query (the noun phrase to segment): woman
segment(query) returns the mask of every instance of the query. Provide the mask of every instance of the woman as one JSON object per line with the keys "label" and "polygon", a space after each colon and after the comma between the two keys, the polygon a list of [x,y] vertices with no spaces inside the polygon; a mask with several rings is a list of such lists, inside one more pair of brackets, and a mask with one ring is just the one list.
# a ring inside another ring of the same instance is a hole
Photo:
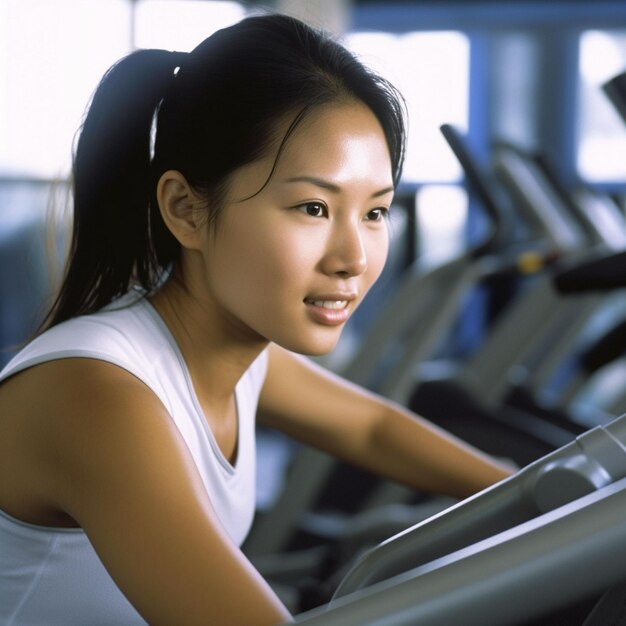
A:
{"label": "woman", "polygon": [[254,416],[258,405],[266,424],[378,473],[420,489],[466,496],[505,477],[510,471],[401,408],[330,375],[296,354],[318,355],[332,350],[348,318],[381,272],[388,251],[386,218],[401,171],[404,137],[401,102],[391,86],[368,71],[342,47],[295,20],[280,15],[249,18],[210,37],[188,55],[154,50],[132,53],[106,73],[92,101],[76,147],[73,171],[75,222],[70,259],[64,283],[43,332],[6,367],[0,378],[0,475],[9,479],[0,482],[0,622],[22,626],[40,624],[279,624],[291,616],[238,549],[252,521],[254,505]]}

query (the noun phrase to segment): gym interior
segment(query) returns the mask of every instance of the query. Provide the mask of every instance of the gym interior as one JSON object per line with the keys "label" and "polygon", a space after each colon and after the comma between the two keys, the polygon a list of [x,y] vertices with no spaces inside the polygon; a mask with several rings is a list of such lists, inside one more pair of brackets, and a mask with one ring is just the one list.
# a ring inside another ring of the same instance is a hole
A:
{"label": "gym interior", "polygon": [[0,0],[0,365],[4,365],[37,328],[61,276],[71,217],[67,209],[72,142],[88,99],[107,66],[134,49],[154,47],[185,51],[215,30],[267,9],[288,13],[333,33],[365,62],[396,85],[406,99],[409,127],[406,161],[391,217],[391,253],[382,277],[347,326],[335,351],[317,360],[330,369],[413,410],[519,469],[512,477],[462,502],[420,493],[381,481],[266,429],[258,428],[257,515],[243,550],[302,624],[391,626],[410,625],[626,625],[626,416],[626,335],[626,3],[621,0],[510,0],[274,0]]}

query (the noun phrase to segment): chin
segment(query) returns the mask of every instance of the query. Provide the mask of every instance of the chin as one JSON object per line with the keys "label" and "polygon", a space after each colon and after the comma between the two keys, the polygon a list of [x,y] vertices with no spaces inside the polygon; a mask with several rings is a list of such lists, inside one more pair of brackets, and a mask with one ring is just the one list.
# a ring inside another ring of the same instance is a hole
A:
{"label": "chin", "polygon": [[327,348],[313,349],[296,351],[305,356],[314,357],[319,357],[324,356],[328,354],[333,350],[335,346],[331,346],[333,347]]}
{"label": "chin", "polygon": [[339,338],[339,333],[333,338],[326,337],[316,340],[312,339],[308,341],[297,340],[292,342],[285,342],[280,345],[285,348],[293,352],[306,356],[317,357],[329,354],[337,345]]}

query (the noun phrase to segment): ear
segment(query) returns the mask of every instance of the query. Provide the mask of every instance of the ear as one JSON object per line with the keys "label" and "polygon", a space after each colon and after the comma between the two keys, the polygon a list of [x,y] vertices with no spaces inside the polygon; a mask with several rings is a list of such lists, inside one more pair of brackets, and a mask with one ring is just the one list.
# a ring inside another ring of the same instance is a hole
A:
{"label": "ear", "polygon": [[197,250],[200,246],[206,224],[205,214],[201,207],[202,203],[185,178],[179,171],[167,170],[160,178],[157,185],[156,195],[160,212],[165,223],[168,228],[183,247]]}

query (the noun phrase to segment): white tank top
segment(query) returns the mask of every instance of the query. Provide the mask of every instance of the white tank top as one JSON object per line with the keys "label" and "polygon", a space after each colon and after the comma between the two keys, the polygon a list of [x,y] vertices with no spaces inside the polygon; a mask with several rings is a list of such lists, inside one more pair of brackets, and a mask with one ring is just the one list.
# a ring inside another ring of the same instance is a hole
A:
{"label": "white tank top", "polygon": [[[263,352],[241,378],[235,390],[238,420],[237,460],[234,466],[223,456],[207,424],[194,391],[188,370],[172,334],[151,304],[143,298],[122,308],[118,305],[95,314],[74,319],[48,330],[23,349],[0,373],[0,381],[24,369],[46,361],[72,357],[94,358],[116,364],[142,380],[164,404],[187,445],[218,516],[234,543],[241,545],[252,523],[255,504],[255,417],[258,398],[267,367],[267,354]],[[84,532],[79,529],[62,529],[37,526],[17,520],[0,510],[0,626],[44,626],[137,625],[145,623],[119,590],[101,563]]]}

